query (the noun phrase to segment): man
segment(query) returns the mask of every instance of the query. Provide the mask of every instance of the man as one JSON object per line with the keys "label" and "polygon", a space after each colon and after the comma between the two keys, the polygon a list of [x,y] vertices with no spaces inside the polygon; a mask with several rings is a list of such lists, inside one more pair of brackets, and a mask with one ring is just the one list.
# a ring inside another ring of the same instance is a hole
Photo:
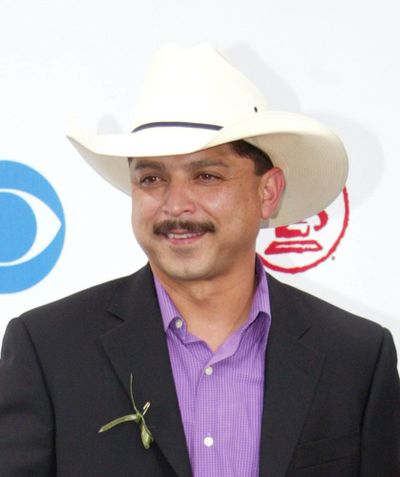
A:
{"label": "man", "polygon": [[283,226],[322,211],[341,192],[347,173],[346,154],[339,139],[326,127],[302,115],[267,111],[262,97],[255,87],[206,44],[187,51],[173,44],[161,50],[149,71],[132,134],[92,136],[74,122],[68,133],[88,161],[115,186],[132,193],[132,222],[135,236],[149,258],[149,265],[131,276],[106,283],[28,313],[10,323],[4,339],[0,369],[0,465],[2,477],[45,476],[74,476],[287,477],[394,477],[400,475],[400,389],[393,342],[387,330],[267,277],[255,255],[255,241],[260,226]]}

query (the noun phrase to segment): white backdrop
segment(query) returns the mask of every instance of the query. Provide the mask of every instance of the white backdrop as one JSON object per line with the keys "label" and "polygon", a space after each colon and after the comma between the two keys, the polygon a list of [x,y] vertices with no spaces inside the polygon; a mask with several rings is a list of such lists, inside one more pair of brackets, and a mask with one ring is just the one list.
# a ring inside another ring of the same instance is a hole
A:
{"label": "white backdrop", "polygon": [[[131,233],[129,199],[111,187],[87,166],[64,136],[66,122],[72,113],[80,111],[99,132],[129,131],[138,88],[154,51],[166,41],[179,41],[189,46],[205,40],[211,42],[256,83],[269,99],[271,108],[301,112],[321,120],[335,129],[344,140],[350,156],[350,173],[348,184],[350,215],[348,227],[334,254],[317,266],[301,273],[272,272],[279,278],[355,313],[375,320],[390,328],[400,348],[400,321],[397,304],[399,259],[398,248],[399,223],[396,213],[400,204],[399,195],[398,125],[400,70],[398,48],[400,38],[398,2],[394,0],[338,0],[331,2],[316,0],[249,0],[242,2],[227,0],[151,0],[144,2],[119,0],[0,0],[0,159],[26,164],[44,176],[56,190],[65,212],[66,234],[63,250],[55,266],[45,278],[30,288],[15,293],[0,293],[0,339],[9,320],[23,311],[89,286],[134,271],[146,262]],[[258,243],[259,252],[263,251],[271,236],[262,231]],[[0,235],[7,221],[0,218]],[[329,212],[334,223],[337,212]],[[0,259],[0,271],[6,266]],[[51,226],[38,224],[38,229]]]}

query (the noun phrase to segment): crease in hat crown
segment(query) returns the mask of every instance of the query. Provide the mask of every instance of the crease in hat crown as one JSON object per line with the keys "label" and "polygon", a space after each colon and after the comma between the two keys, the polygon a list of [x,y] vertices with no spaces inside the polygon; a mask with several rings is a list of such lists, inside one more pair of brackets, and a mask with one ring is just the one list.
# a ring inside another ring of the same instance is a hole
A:
{"label": "crease in hat crown", "polygon": [[155,56],[148,70],[130,129],[126,134],[95,134],[86,129],[76,117],[70,121],[67,134],[80,153],[95,170],[114,186],[129,194],[131,185],[126,157],[177,155],[194,152],[243,138],[265,151],[271,158],[274,165],[282,168],[285,174],[286,188],[279,207],[269,221],[261,223],[262,227],[273,227],[293,223],[320,212],[332,202],[344,187],[348,169],[346,152],[340,139],[325,125],[304,115],[289,112],[268,110],[264,96],[247,77],[235,68],[207,42],[187,49],[174,43],[163,46]]}
{"label": "crease in hat crown", "polygon": [[[191,123],[210,124],[225,127],[255,113],[254,106],[260,111],[266,110],[265,98],[249,80],[241,73],[230,65],[210,44],[205,43],[191,49],[184,49],[181,45],[171,44],[159,51],[152,63],[145,79],[132,129],[146,123],[168,121],[179,121]],[[179,94],[170,94],[175,91]]]}

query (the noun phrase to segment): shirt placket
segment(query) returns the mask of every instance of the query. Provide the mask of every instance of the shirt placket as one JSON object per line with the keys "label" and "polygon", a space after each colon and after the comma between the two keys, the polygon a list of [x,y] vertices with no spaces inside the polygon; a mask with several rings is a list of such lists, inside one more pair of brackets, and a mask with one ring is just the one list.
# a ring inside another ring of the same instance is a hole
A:
{"label": "shirt placket", "polygon": [[210,360],[202,369],[199,378],[196,391],[195,404],[194,435],[193,434],[195,458],[194,461],[196,466],[195,475],[201,477],[217,477],[219,473],[218,460],[218,456],[221,452],[221,443],[219,434],[218,417],[219,408],[218,401],[218,396],[219,392],[215,383],[218,372],[218,364],[210,365]]}
{"label": "shirt placket", "polygon": [[194,430],[193,434],[195,458],[194,459],[196,477],[220,477],[223,473],[223,469],[224,463],[221,457],[224,453],[222,436],[224,416],[224,403],[226,396],[221,395],[226,387],[226,376],[220,374],[222,369],[221,364],[222,361],[229,360],[231,367],[241,338],[241,331],[236,334],[229,338],[223,347],[211,356],[203,366],[199,375],[195,397],[195,409]]}

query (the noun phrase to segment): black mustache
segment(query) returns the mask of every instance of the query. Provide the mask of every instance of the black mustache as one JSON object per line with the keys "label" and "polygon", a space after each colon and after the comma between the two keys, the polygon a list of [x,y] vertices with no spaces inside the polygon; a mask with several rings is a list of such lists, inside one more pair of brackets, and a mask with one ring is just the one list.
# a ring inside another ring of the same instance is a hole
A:
{"label": "black mustache", "polygon": [[157,235],[166,235],[177,229],[184,230],[189,233],[198,233],[215,232],[215,227],[212,223],[208,221],[200,222],[184,221],[176,220],[167,220],[162,222],[154,224],[153,228],[153,232]]}

